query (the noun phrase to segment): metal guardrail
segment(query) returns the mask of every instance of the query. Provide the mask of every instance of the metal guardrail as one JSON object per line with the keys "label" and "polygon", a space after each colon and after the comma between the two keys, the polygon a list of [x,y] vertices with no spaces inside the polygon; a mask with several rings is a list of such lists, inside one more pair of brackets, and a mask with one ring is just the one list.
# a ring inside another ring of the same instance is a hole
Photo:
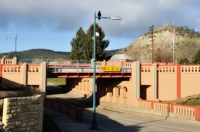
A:
{"label": "metal guardrail", "polygon": [[[18,64],[26,63],[31,64],[39,64],[43,62],[45,62],[50,65],[52,66],[50,67],[48,67],[48,72],[93,72],[93,67],[92,63],[94,63],[90,60],[75,60],[59,59],[19,59],[18,62]],[[106,64],[102,63],[104,62],[98,62],[96,65],[96,72],[101,72],[100,69],[101,66]],[[133,70],[130,68],[125,68],[122,66],[120,70],[120,72],[130,72]],[[116,65],[115,63],[112,64]]]}
{"label": "metal guardrail", "polygon": [[35,64],[39,64],[43,62],[46,62],[48,64],[90,64],[91,62],[91,60],[74,60],[60,59],[19,59],[18,62],[18,64],[26,63],[33,64],[33,63]]}
{"label": "metal guardrail", "polygon": [[[93,72],[93,67],[58,67],[54,66],[56,67],[48,68],[47,71],[49,73],[54,73],[52,72],[62,73],[66,73],[75,72],[80,73],[80,72],[84,73],[85,71],[85,73],[89,72]],[[132,69],[130,68],[121,68],[119,72],[121,72],[128,73],[132,71]],[[101,71],[99,67],[97,67],[96,70],[96,72],[101,72],[103,73],[103,71]]]}

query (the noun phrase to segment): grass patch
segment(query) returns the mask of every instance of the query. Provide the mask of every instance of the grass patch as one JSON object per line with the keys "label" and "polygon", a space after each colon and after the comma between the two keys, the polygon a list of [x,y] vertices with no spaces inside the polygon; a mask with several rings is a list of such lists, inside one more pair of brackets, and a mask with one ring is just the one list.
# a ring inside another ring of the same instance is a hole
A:
{"label": "grass patch", "polygon": [[195,106],[200,106],[200,102],[198,101],[189,101],[185,103],[182,104],[186,105]]}
{"label": "grass patch", "polygon": [[66,78],[47,78],[47,82],[51,84],[58,85],[56,86],[62,85],[66,85]]}
{"label": "grass patch", "polygon": [[179,100],[166,101],[162,101],[164,102],[175,103],[185,105],[196,106],[200,106],[200,94],[194,94],[196,95],[191,95],[184,98],[178,99]]}

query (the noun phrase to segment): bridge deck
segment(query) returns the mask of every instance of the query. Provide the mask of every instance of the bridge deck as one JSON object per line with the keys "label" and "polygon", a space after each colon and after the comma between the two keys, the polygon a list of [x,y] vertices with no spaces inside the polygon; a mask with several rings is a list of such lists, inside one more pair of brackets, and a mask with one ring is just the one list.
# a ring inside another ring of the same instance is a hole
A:
{"label": "bridge deck", "polygon": [[[49,65],[47,69],[47,74],[48,78],[92,78],[93,76],[93,67],[92,69],[91,65],[88,65],[76,67],[73,65],[55,65],[57,66]],[[100,71],[100,67],[97,67],[96,70],[96,77],[99,78],[130,78],[131,76],[131,68],[121,68],[121,71],[119,72],[102,72]]]}

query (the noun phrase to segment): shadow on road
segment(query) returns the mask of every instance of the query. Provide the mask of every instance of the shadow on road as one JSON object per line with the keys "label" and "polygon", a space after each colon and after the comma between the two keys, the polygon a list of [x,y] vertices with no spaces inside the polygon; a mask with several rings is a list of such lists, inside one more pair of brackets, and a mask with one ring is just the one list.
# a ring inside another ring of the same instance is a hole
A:
{"label": "shadow on road", "polygon": [[[92,102],[87,100],[80,97],[68,97],[68,93],[65,93],[63,92],[61,87],[52,87],[52,86],[47,88],[47,98],[53,99],[58,101],[73,105],[74,106],[79,108],[83,108],[84,110],[84,119],[83,123],[88,124],[86,125],[91,126],[93,117],[93,112],[89,110],[85,109],[88,108],[92,108]],[[108,116],[100,114],[101,113],[96,112],[96,119],[98,128],[105,132],[126,132],[136,132],[140,131],[140,129],[144,126],[136,125],[126,125],[126,126],[120,123],[116,120],[110,119]],[[129,124],[134,124],[130,122],[129,122]],[[88,129],[90,129],[89,127]]]}

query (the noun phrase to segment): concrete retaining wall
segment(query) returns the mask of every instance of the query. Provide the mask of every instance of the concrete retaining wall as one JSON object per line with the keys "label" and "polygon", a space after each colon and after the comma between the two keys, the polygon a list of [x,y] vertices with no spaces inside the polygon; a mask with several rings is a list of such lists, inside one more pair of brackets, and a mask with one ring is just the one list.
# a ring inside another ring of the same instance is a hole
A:
{"label": "concrete retaining wall", "polygon": [[0,84],[4,86],[19,86],[23,85],[25,86],[29,85],[30,86],[37,87],[39,88],[41,92],[46,92],[46,74],[47,66],[46,62],[42,62],[41,64],[29,64],[25,63],[21,64],[0,64]]}
{"label": "concrete retaining wall", "polygon": [[135,106],[130,106],[119,104],[117,104],[110,102],[101,101],[100,103],[100,107],[107,109],[111,109],[124,112],[132,112],[140,114],[147,114],[152,116],[159,117],[166,119],[168,118],[188,120],[191,121],[195,121],[196,119],[196,117],[194,116],[180,115],[182,114],[173,113],[166,111],[162,111],[156,110],[149,108],[142,108]]}
{"label": "concrete retaining wall", "polygon": [[4,100],[3,109],[3,113],[2,122],[4,125],[4,129],[9,129],[9,131],[20,132],[24,131],[37,132],[42,132],[43,126],[43,105],[44,95],[40,95],[25,97],[19,97],[5,98]]}
{"label": "concrete retaining wall", "polygon": [[47,97],[44,101],[44,106],[47,107],[54,109],[63,113],[69,116],[79,122],[83,122],[83,110],[82,108],[78,108],[74,106],[67,104],[65,104],[65,103],[50,99],[47,99]]}
{"label": "concrete retaining wall", "polygon": [[168,116],[167,112],[162,111],[158,111],[150,109],[138,108],[140,107],[134,106],[129,106],[121,104],[117,104],[108,102],[101,101],[100,106],[100,107],[108,109],[112,109],[117,111],[128,112],[134,112],[147,114],[152,115],[159,116],[165,118],[166,118],[167,114]]}

